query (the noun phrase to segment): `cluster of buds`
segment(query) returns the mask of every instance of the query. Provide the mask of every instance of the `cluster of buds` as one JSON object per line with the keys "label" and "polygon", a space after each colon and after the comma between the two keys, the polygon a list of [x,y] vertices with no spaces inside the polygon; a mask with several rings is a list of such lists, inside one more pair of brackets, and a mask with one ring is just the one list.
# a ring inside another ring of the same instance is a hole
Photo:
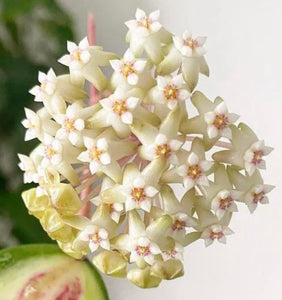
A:
{"label": "cluster of buds", "polygon": [[[24,172],[24,183],[35,182],[38,186],[24,192],[22,196],[30,214],[35,216],[52,239],[56,240],[63,251],[79,260],[92,253],[91,258],[98,269],[108,275],[119,277],[126,277],[138,286],[147,288],[158,286],[162,280],[170,280],[183,275],[183,249],[201,238],[207,247],[216,241],[226,243],[226,236],[234,232],[228,227],[233,213],[244,203],[253,213],[257,206],[268,202],[267,195],[274,187],[264,184],[259,169],[265,169],[264,156],[269,154],[272,148],[266,146],[246,124],[235,125],[239,115],[229,112],[224,101],[218,96],[213,102],[195,88],[201,75],[209,76],[209,71],[205,58],[205,37],[194,37],[186,30],[181,38],[167,31],[159,22],[159,11],[152,12],[148,17],[143,10],[137,9],[136,18],[125,23],[129,30],[127,36],[129,48],[121,58],[98,47],[90,45],[86,37],[78,44],[68,41],[67,48],[69,52],[58,61],[69,67],[69,74],[57,76],[52,69],[46,74],[39,72],[39,85],[31,89],[36,101],[43,102],[44,107],[36,112],[26,108],[26,118],[22,123],[27,130],[25,140],[37,138],[40,143],[29,156],[19,154],[21,168]],[[96,95],[89,96],[84,90],[86,82],[96,88]],[[112,78],[107,78],[100,67],[108,67],[113,69]],[[193,115],[190,107],[194,106],[198,112]]]}

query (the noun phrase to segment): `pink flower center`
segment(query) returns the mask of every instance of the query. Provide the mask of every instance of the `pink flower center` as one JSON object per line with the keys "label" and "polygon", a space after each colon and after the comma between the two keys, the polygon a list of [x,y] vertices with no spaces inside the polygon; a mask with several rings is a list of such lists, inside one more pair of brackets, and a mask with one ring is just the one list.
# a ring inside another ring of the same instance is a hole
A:
{"label": "pink flower center", "polygon": [[213,230],[210,234],[210,239],[213,240],[222,238],[224,236],[223,232],[213,232]]}
{"label": "pink flower center", "polygon": [[74,51],[71,55],[71,59],[77,61],[82,62],[81,55],[81,50],[78,49]]}
{"label": "pink flower center", "polygon": [[221,130],[225,128],[228,124],[228,119],[226,115],[222,114],[218,114],[218,116],[217,114],[213,123],[214,126],[219,130]]}
{"label": "pink flower center", "polygon": [[163,144],[161,145],[157,145],[156,150],[157,157],[158,156],[164,156],[168,157],[170,155],[171,151],[171,150],[168,144]]}
{"label": "pink flower center", "polygon": [[138,203],[145,199],[146,198],[146,194],[145,193],[144,188],[135,188],[137,187],[133,188],[132,193],[131,191],[131,195],[137,203]]}
{"label": "pink flower center", "polygon": [[186,226],[186,222],[184,221],[182,221],[178,219],[176,219],[173,224],[172,226],[172,230],[174,231],[178,231],[183,230]]}
{"label": "pink flower center", "polygon": [[187,176],[195,180],[199,178],[202,174],[202,172],[200,167],[197,163],[196,165],[189,166],[187,172]]}
{"label": "pink flower center", "polygon": [[74,119],[66,119],[64,123],[64,129],[69,133],[75,130],[75,129],[74,125],[75,121]]}
{"label": "pink flower center", "polygon": [[93,148],[89,150],[89,154],[90,160],[99,161],[100,159],[100,155],[101,155],[105,152],[101,150],[98,150],[96,146],[93,147]]}
{"label": "pink flower center", "polygon": [[253,153],[253,157],[252,162],[255,166],[256,165],[260,163],[261,163],[263,155],[263,151],[259,150],[258,151],[254,151]]}
{"label": "pink flower center", "polygon": [[229,209],[233,202],[234,201],[230,195],[229,197],[223,198],[222,198],[218,201],[220,201],[220,209],[225,210]]}
{"label": "pink flower center", "polygon": [[166,255],[172,258],[176,258],[174,257],[176,256],[178,252],[174,249],[172,249],[168,251],[163,252],[166,254]]}
{"label": "pink flower center", "polygon": [[164,91],[164,94],[167,100],[170,100],[177,99],[178,93],[178,89],[175,85],[171,84],[170,84],[168,85],[167,85]]}
{"label": "pink flower center", "polygon": [[127,112],[127,109],[125,101],[115,101],[113,105],[113,113],[114,111],[117,115],[122,116],[123,113]]}
{"label": "pink flower center", "polygon": [[102,241],[101,237],[99,236],[98,232],[97,232],[93,234],[89,234],[88,236],[89,240],[91,240],[93,243],[98,244]]}
{"label": "pink flower center", "polygon": [[253,193],[253,203],[257,204],[257,203],[262,201],[263,200],[265,196],[265,192],[263,191],[259,193]]}
{"label": "pink flower center", "polygon": [[197,41],[189,38],[184,40],[184,45],[190,47],[191,49],[195,49],[198,45]]}
{"label": "pink flower center", "polygon": [[135,73],[134,64],[135,63],[124,63],[121,69],[122,70],[120,70],[123,75],[123,76],[127,78],[130,75],[134,73]]}
{"label": "pink flower center", "polygon": [[139,257],[140,256],[144,256],[142,257],[149,255],[151,253],[150,250],[149,246],[136,246],[135,250]]}
{"label": "pink flower center", "polygon": [[47,145],[45,148],[45,154],[46,158],[50,160],[53,156],[57,154],[57,152],[53,149],[51,145]]}
{"label": "pink flower center", "polygon": [[138,26],[143,27],[149,30],[150,28],[150,26],[152,22],[152,20],[148,19],[150,18],[145,17],[139,21],[138,22]]}

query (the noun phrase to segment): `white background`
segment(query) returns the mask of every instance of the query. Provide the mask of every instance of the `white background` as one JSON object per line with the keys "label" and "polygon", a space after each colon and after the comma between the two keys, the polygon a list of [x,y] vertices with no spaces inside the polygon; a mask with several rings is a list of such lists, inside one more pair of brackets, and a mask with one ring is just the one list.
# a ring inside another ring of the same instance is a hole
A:
{"label": "white background", "polygon": [[204,300],[208,299],[223,300],[267,299],[271,300],[282,299],[281,279],[282,271],[282,208],[281,185],[282,161],[282,137],[281,133],[282,115],[282,57],[282,4],[281,0],[153,0],[111,0],[60,0],[74,18],[79,39],[86,35],[86,20],[88,11],[94,12],[97,25],[98,44],[109,50],[122,55],[126,47],[123,39],[127,28],[122,24],[127,20],[132,19],[137,7],[150,11],[158,8],[161,9],[161,23],[175,34],[180,34],[187,28],[198,34],[208,36],[208,52],[206,56],[211,70],[210,79],[202,78],[198,88],[212,98],[219,95],[226,99],[230,111],[241,114],[241,121],[248,123],[267,144],[275,147],[275,151],[267,158],[268,169],[264,173],[266,183],[278,186],[270,195],[270,205],[262,206],[251,216],[246,207],[241,207],[240,213],[235,214],[230,227],[237,233],[229,237],[227,245],[214,245],[206,249],[201,241],[189,246],[185,253],[185,277],[168,282],[163,282],[159,288],[150,290],[141,290],[125,280],[110,278],[105,278],[111,300],[141,300],[145,299],[164,300],[178,300],[183,299]]}

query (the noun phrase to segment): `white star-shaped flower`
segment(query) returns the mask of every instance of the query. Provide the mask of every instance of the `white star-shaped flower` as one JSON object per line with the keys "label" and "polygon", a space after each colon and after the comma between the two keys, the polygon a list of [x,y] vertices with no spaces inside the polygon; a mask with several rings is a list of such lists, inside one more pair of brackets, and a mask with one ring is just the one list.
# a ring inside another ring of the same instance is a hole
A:
{"label": "white star-shaped flower", "polygon": [[168,158],[172,163],[176,163],[178,161],[177,157],[175,153],[180,149],[183,143],[183,142],[180,141],[175,139],[170,139],[165,135],[161,133],[159,133],[156,137],[154,143],[150,145],[145,146],[146,148],[145,152],[146,151],[148,155],[152,159],[154,159],[162,156]]}
{"label": "white star-shaped flower", "polygon": [[108,204],[110,211],[110,216],[113,221],[117,223],[119,223],[120,218],[121,214],[123,211],[123,204],[121,203],[111,203],[113,204]]}
{"label": "white star-shaped flower", "polygon": [[42,167],[45,168],[51,166],[55,166],[61,163],[62,159],[63,146],[62,145],[58,140],[49,135],[45,134],[43,138],[43,143],[37,148],[38,154],[39,155],[43,157],[41,164]]}
{"label": "white star-shaped flower", "polygon": [[21,170],[24,171],[24,183],[29,183],[34,182],[35,176],[37,172],[37,170],[34,162],[33,159],[28,156],[22,154],[18,154],[19,160],[20,158],[20,162],[18,165]]}
{"label": "white star-shaped flower", "polygon": [[238,115],[232,113],[228,113],[228,111],[225,102],[219,103],[213,111],[205,113],[204,118],[208,126],[207,127],[207,133],[210,139],[217,137],[218,135],[229,138],[230,140],[232,137],[232,132],[230,128],[229,129],[229,125],[235,122],[236,122],[239,117]]}
{"label": "white star-shaped flower", "polygon": [[188,31],[185,31],[182,36],[182,38],[180,38],[176,36],[173,37],[173,41],[176,48],[180,51],[183,56],[190,57],[197,56],[195,57],[203,56],[206,52],[205,48],[203,47],[206,41],[206,37],[198,37],[194,39],[192,37],[192,33]]}
{"label": "white star-shaped flower", "polygon": [[139,99],[135,97],[126,97],[125,91],[122,87],[118,87],[112,95],[100,101],[101,106],[108,112],[107,117],[107,123],[112,126],[115,127],[122,123],[127,124],[132,124],[133,120],[133,116],[132,112],[138,107]]}
{"label": "white star-shaped flower", "polygon": [[250,191],[249,190],[245,196],[245,202],[247,205],[251,213],[253,213],[257,207],[258,203],[262,204],[266,204],[269,203],[268,198],[266,195],[268,193],[275,187],[271,185],[261,184],[257,184],[259,185],[255,185]]}
{"label": "white star-shaped flower", "polygon": [[67,44],[67,48],[70,54],[65,55],[61,58],[58,61],[62,64],[67,66],[71,69],[73,70],[77,70],[81,69],[84,65],[88,63],[91,57],[89,50],[89,43],[87,37],[84,38],[84,39],[80,41],[78,45],[77,45],[73,42],[68,41]]}
{"label": "white star-shaped flower", "polygon": [[132,245],[130,246],[128,250],[131,251],[130,258],[130,262],[136,262],[139,258],[143,259],[150,265],[154,264],[155,256],[161,253],[161,251],[158,245],[150,240],[148,237],[144,236],[140,237],[139,237],[133,241]]}
{"label": "white star-shaped flower", "polygon": [[253,143],[249,149],[245,152],[244,157],[245,168],[248,174],[252,175],[257,168],[262,169],[266,169],[265,162],[263,159],[263,156],[265,156],[269,154],[273,149],[272,147],[268,147],[264,145],[264,141],[258,141],[254,143]]}
{"label": "white star-shaped flower", "polygon": [[206,247],[210,246],[214,241],[214,240],[218,240],[221,243],[226,243],[226,235],[234,234],[233,233],[233,231],[229,228],[226,226],[225,226],[218,224],[214,224],[204,230],[201,236],[205,241],[205,243]]}
{"label": "white star-shaped flower", "polygon": [[158,10],[154,11],[147,16],[145,12],[141,9],[137,8],[135,16],[136,18],[137,19],[128,21],[125,23],[128,28],[135,34],[140,37],[145,37],[160,30],[162,26],[158,21],[160,16],[160,11]]}
{"label": "white star-shaped flower", "polygon": [[38,167],[37,172],[34,176],[34,182],[39,184],[38,185],[36,188],[36,196],[39,197],[43,196],[44,195],[49,195],[47,189],[48,185],[52,184],[53,183],[60,183],[60,176],[56,170],[52,168],[46,168]]}
{"label": "white star-shaped flower", "polygon": [[79,235],[79,239],[86,242],[89,242],[89,247],[92,253],[96,251],[99,247],[99,246],[104,249],[109,250],[110,248],[110,243],[108,237],[108,233],[106,230],[95,225],[88,225]]}
{"label": "white star-shaped flower", "polygon": [[110,60],[110,63],[112,67],[115,71],[117,76],[122,80],[126,82],[131,85],[136,85],[138,82],[139,78],[138,74],[142,72],[144,69],[146,65],[146,60],[142,59],[136,59],[130,49],[128,49],[125,53],[123,59],[119,60]]}
{"label": "white star-shaped flower", "polygon": [[46,188],[46,187],[48,183],[46,180],[45,169],[44,170],[41,166],[40,169],[39,167],[35,176],[35,180],[34,181],[39,184],[38,185],[36,188],[36,196],[39,197],[43,196],[44,195],[48,195]]}
{"label": "white star-shaped flower", "polygon": [[38,138],[41,134],[41,121],[39,117],[36,113],[31,110],[27,108],[25,108],[26,120],[25,118],[22,122],[22,125],[26,128],[25,141],[31,140],[35,138]]}
{"label": "white star-shaped flower", "polygon": [[132,210],[135,209],[142,209],[145,211],[150,212],[152,204],[153,198],[157,195],[158,191],[155,187],[147,185],[146,184],[144,179],[145,178],[141,176],[139,177],[134,179],[132,183],[132,185],[130,185],[123,187],[123,193],[124,193],[126,197],[126,201],[125,205],[126,207],[126,211]]}
{"label": "white star-shaped flower", "polygon": [[211,204],[211,208],[215,213],[218,218],[218,219],[222,219],[226,212],[238,212],[237,205],[234,203],[240,198],[241,194],[240,192],[232,190],[221,190],[212,201]]}
{"label": "white star-shaped flower", "polygon": [[59,114],[54,116],[54,120],[61,125],[61,127],[57,132],[56,137],[60,139],[69,139],[70,143],[74,145],[78,145],[82,143],[82,135],[81,133],[85,126],[84,120],[80,117],[80,113],[81,107],[75,104],[71,104],[73,105],[68,106],[65,116],[64,114]]}
{"label": "white star-shaped flower", "polygon": [[45,97],[49,97],[55,94],[57,78],[53,70],[54,69],[50,69],[47,74],[43,73],[44,72],[39,72],[38,77],[38,81],[39,81],[41,85],[37,85],[32,88],[29,92],[31,94],[35,96],[35,101],[37,102],[41,102],[47,98]]}
{"label": "white star-shaped flower", "polygon": [[153,93],[153,97],[155,102],[157,103],[166,104],[169,109],[171,110],[175,108],[179,101],[183,101],[189,98],[190,94],[188,90],[184,88],[183,89],[184,82],[182,74],[180,74],[171,78],[170,76],[162,77],[163,76],[158,76],[157,81],[157,88]]}
{"label": "white star-shaped flower", "polygon": [[173,222],[170,232],[171,234],[175,239],[180,241],[181,240],[184,238],[188,227],[192,227],[197,225],[197,223],[190,217],[186,214],[181,212],[173,215],[171,215]]}
{"label": "white star-shaped flower", "polygon": [[204,172],[208,171],[211,167],[213,163],[205,160],[200,161],[198,155],[193,152],[188,155],[187,163],[178,167],[177,171],[178,175],[182,176],[183,177],[183,181],[184,187],[188,190],[192,189],[196,184],[207,186],[209,185],[208,179]]}
{"label": "white star-shaped flower", "polygon": [[83,162],[88,162],[90,163],[89,167],[92,174],[93,174],[100,170],[101,166],[103,165],[107,165],[111,163],[111,158],[109,153],[108,152],[108,143],[106,139],[107,138],[101,138],[96,140],[88,137],[84,137],[84,143],[87,149],[87,150],[82,152],[78,157],[79,160]]}
{"label": "white star-shaped flower", "polygon": [[184,248],[181,244],[177,243],[175,243],[175,247],[170,250],[164,251],[162,252],[162,256],[165,262],[166,261],[170,259],[177,259],[181,261],[183,261],[183,256]]}

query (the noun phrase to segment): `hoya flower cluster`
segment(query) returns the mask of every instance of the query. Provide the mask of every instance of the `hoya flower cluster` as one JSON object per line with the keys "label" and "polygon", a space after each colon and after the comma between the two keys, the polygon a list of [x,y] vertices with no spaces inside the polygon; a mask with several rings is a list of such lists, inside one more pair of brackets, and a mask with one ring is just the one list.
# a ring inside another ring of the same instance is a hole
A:
{"label": "hoya flower cluster", "polygon": [[[89,45],[87,37],[78,44],[67,42],[68,53],[58,61],[69,67],[69,74],[57,76],[52,69],[46,74],[39,72],[39,84],[29,91],[45,106],[36,112],[25,108],[26,118],[22,123],[27,128],[25,140],[37,139],[41,142],[28,157],[19,153],[20,167],[24,172],[24,183],[35,182],[37,186],[23,193],[23,199],[30,213],[35,216],[52,239],[56,240],[63,251],[76,258],[81,258],[91,253],[96,267],[108,275],[127,278],[140,287],[156,287],[164,279],[172,279],[183,275],[183,248],[201,238],[207,247],[216,241],[225,243],[227,236],[233,233],[229,225],[233,213],[237,213],[239,206],[244,203],[253,213],[257,206],[268,202],[267,195],[274,186],[264,184],[259,169],[265,169],[264,157],[273,150],[264,144],[246,124],[235,125],[239,115],[229,112],[224,101],[218,96],[213,102],[195,88],[201,74],[208,76],[209,70],[204,57],[206,37],[194,37],[187,31],[180,37],[172,35],[159,22],[159,11],[152,12],[148,17],[143,10],[137,9],[136,19],[126,22],[128,29],[127,40],[130,46],[122,57],[104,51],[101,47]],[[96,103],[90,102],[85,89],[86,84],[91,84],[98,90]],[[113,70],[111,78],[105,76],[103,66]],[[193,115],[192,105],[198,113]]]}

